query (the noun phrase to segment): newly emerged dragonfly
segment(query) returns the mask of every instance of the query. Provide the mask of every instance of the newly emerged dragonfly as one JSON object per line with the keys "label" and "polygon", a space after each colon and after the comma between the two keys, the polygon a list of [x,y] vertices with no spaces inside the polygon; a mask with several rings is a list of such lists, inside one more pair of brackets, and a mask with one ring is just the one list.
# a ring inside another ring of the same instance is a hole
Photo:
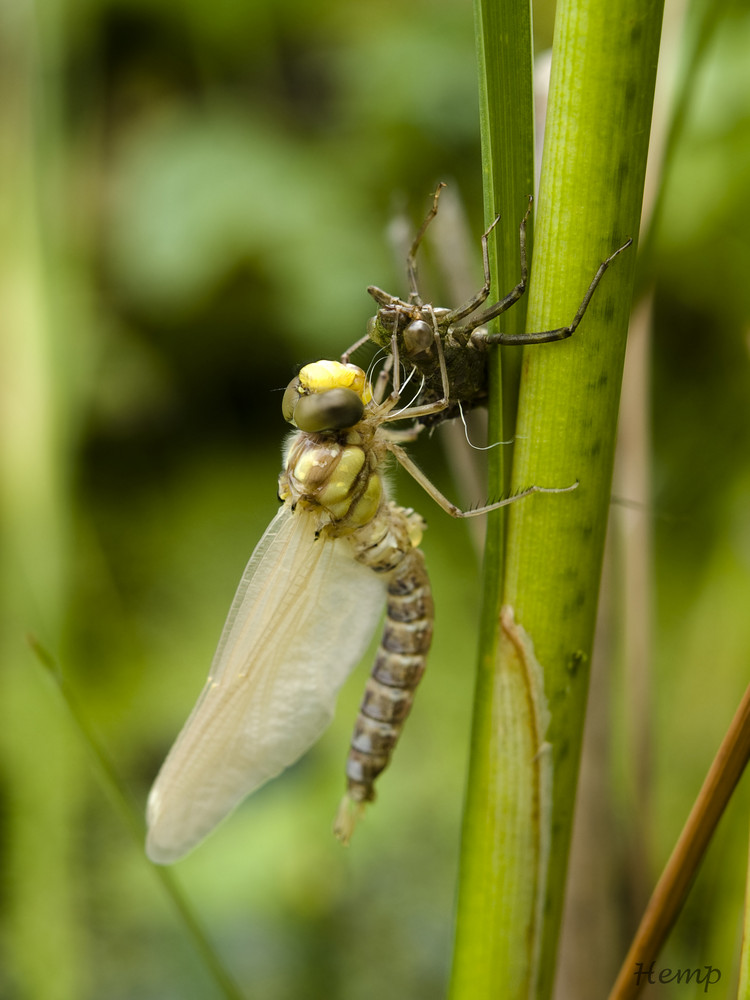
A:
{"label": "newly emerged dragonfly", "polygon": [[252,554],[232,605],[203,692],[167,758],[149,795],[147,853],[155,863],[172,863],[194,848],[243,798],[297,760],[316,741],[331,720],[339,688],[363,654],[386,604],[385,629],[357,719],[347,765],[347,788],[334,829],[345,843],[364,804],[374,798],[373,782],[388,763],[423,671],[432,636],[433,601],[420,543],[424,523],[418,514],[389,500],[383,478],[383,464],[389,452],[412,474],[447,513],[459,518],[478,515],[535,492],[565,492],[578,484],[561,489],[532,486],[516,496],[469,511],[461,511],[432,486],[397,442],[416,437],[416,432],[388,429],[394,421],[417,421],[448,406],[448,378],[444,360],[440,359],[443,394],[437,401],[403,408],[396,364],[393,391],[382,401],[374,397],[365,374],[358,366],[325,360],[305,366],[287,388],[282,406],[285,418],[298,428],[287,442],[279,492],[283,504]]}
{"label": "newly emerged dragonfly", "polygon": [[484,283],[479,291],[459,307],[450,309],[425,303],[420,295],[417,278],[417,253],[428,227],[437,214],[440,194],[445,185],[441,182],[434,193],[432,206],[411,244],[406,260],[409,289],[408,300],[403,300],[372,285],[367,290],[379,306],[377,313],[369,322],[367,335],[356,342],[342,356],[342,362],[347,362],[352,354],[369,340],[398,356],[417,371],[421,379],[420,402],[433,402],[443,396],[441,354],[448,373],[448,404],[420,419],[427,425],[459,416],[459,405],[465,410],[487,403],[487,348],[492,345],[525,346],[552,342],[570,337],[578,327],[607,268],[618,255],[633,243],[630,238],[600,264],[570,325],[556,329],[529,333],[490,333],[486,325],[504,313],[520,299],[525,292],[528,280],[526,245],[526,226],[531,210],[532,198],[519,227],[520,280],[514,288],[498,302],[484,306],[491,290],[491,280],[488,244],[490,234],[499,221],[499,215],[481,237]]}

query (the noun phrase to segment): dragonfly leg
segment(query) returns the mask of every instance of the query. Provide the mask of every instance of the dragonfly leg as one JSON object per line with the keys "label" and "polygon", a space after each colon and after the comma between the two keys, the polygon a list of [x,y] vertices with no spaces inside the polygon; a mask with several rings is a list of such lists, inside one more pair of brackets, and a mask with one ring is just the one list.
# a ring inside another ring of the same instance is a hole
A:
{"label": "dragonfly leg", "polygon": [[370,338],[369,334],[367,334],[360,338],[349,347],[341,356],[341,363],[345,365],[349,363],[350,357],[361,347],[370,342]]}
{"label": "dragonfly leg", "polygon": [[381,422],[408,419],[417,419],[445,410],[449,405],[450,385],[442,342],[433,306],[427,305],[423,307],[431,318],[439,368],[441,376],[442,397],[438,400],[431,403],[408,407],[398,410],[393,409],[399,401],[401,390],[400,382],[396,380],[399,367],[399,352],[396,334],[392,337],[391,346],[394,361],[393,376],[394,389],[386,403],[387,408]]}
{"label": "dragonfly leg", "polygon": [[455,518],[466,518],[478,516],[500,508],[535,493],[559,493],[570,492],[578,487],[578,481],[567,487],[557,488],[551,487],[531,486],[507,498],[466,511],[463,510],[446,498],[409,456],[399,445],[391,441],[386,441],[386,445],[402,466],[422,487],[428,494],[446,513]]}
{"label": "dragonfly leg", "polygon": [[445,182],[439,182],[433,196],[433,203],[426,217],[414,238],[410,247],[406,262],[409,287],[409,302],[420,307],[422,302],[418,289],[417,268],[416,258],[418,250],[427,229],[437,213],[440,193],[446,186]]}
{"label": "dragonfly leg", "polygon": [[484,284],[481,290],[462,306],[450,311],[442,320],[449,326],[450,334],[459,337],[466,336],[474,329],[510,308],[525,292],[528,276],[526,245],[526,227],[533,200],[530,195],[529,204],[519,227],[519,250],[521,279],[511,292],[499,302],[492,305],[471,319],[468,323],[455,326],[456,322],[473,313],[487,300],[491,287],[491,278],[489,261],[488,238],[500,219],[499,214],[482,237],[482,248],[484,275]]}
{"label": "dragonfly leg", "polygon": [[[625,243],[616,250],[600,264],[572,321],[569,326],[545,331],[513,334],[497,333],[492,334],[477,330],[475,338],[487,344],[514,345],[529,345],[551,342],[568,338],[575,332],[583,317],[594,293],[608,267],[617,256],[631,245],[633,241],[630,237]],[[469,323],[457,329],[459,333],[475,331],[477,326],[485,323],[497,315],[490,309],[474,317]]]}

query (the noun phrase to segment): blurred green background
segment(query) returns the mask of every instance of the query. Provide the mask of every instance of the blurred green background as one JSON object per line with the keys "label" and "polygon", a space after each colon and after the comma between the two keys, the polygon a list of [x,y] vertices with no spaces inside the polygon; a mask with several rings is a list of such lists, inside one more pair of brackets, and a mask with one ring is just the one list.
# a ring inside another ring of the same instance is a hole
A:
{"label": "blurred green background", "polygon": [[[406,290],[385,230],[397,211],[419,221],[440,178],[461,196],[477,243],[476,276],[480,283],[481,179],[472,13],[468,0],[378,4],[145,0],[54,0],[34,6],[3,0],[0,4],[0,465],[2,492],[2,623],[0,829],[3,947],[0,995],[10,998],[201,998],[219,995],[157,878],[130,834],[61,698],[26,644],[30,632],[52,651],[140,807],[157,769],[202,686],[227,609],[247,558],[274,511],[281,441],[280,392],[303,361],[339,353],[361,335],[372,309],[366,285]],[[654,291],[653,384],[635,388],[653,406],[653,494],[644,513],[654,540],[652,683],[636,710],[651,722],[647,777],[633,778],[624,710],[617,543],[607,577],[609,695],[602,708],[615,741],[606,788],[616,836],[600,848],[615,857],[610,965],[621,955],[643,891],[663,864],[747,680],[750,651],[750,68],[750,12],[726,3],[697,72],[684,130],[668,162],[660,225],[641,285]],[[342,788],[349,735],[369,663],[347,684],[331,730],[298,765],[255,795],[175,873],[245,995],[265,1000],[442,996],[449,967],[460,816],[469,740],[479,576],[466,525],[454,524],[400,475],[393,478],[400,498],[424,512],[431,526],[424,543],[439,615],[430,667],[392,768],[349,851],[328,833]],[[730,809],[663,963],[720,967],[726,994],[736,960],[747,846],[747,787]],[[663,118],[684,36],[677,16],[665,29]],[[437,442],[419,443],[418,459],[452,495]],[[535,9],[539,48],[550,44],[552,10]]]}

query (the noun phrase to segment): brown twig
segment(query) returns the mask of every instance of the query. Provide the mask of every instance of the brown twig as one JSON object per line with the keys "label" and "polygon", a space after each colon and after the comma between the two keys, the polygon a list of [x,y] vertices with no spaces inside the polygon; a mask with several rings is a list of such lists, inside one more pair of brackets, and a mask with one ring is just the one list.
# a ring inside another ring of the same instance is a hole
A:
{"label": "brown twig", "polygon": [[683,904],[712,835],[750,756],[750,687],[748,687],[718,751],[672,854],[652,895],[608,1000],[629,1000],[637,995],[647,981],[645,975],[638,975],[638,970],[648,970],[656,957]]}

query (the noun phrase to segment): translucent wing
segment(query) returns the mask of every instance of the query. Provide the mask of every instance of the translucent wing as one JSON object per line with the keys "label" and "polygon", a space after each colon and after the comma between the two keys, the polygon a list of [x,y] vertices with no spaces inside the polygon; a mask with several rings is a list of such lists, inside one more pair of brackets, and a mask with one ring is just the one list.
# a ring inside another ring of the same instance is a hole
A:
{"label": "translucent wing", "polygon": [[298,507],[294,513],[285,505],[270,524],[251,557],[230,610],[205,688],[161,769],[149,796],[147,854],[156,863],[172,863],[194,847],[247,795],[295,761],[317,740],[332,718],[338,689],[364,653],[385,603],[385,581],[371,569],[356,562],[346,539],[315,538],[316,518]]}

